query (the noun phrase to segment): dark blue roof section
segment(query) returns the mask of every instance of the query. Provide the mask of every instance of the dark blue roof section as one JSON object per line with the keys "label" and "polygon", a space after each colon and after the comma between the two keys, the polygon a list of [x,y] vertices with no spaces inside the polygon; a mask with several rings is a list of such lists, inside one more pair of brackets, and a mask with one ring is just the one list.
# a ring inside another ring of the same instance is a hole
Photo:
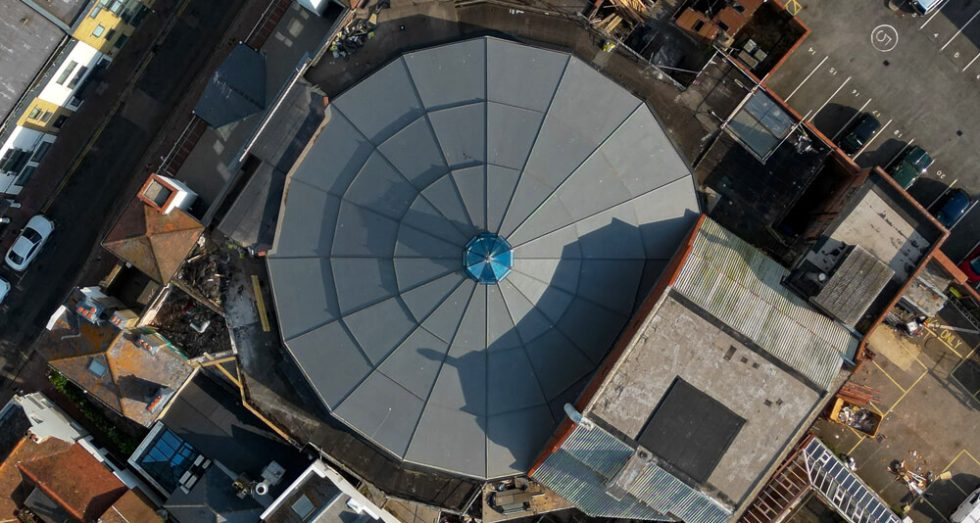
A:
{"label": "dark blue roof section", "polygon": [[264,109],[266,102],[266,65],[264,56],[240,42],[231,52],[222,64],[214,73],[194,109],[194,114],[206,121],[211,127],[218,128],[243,119]]}

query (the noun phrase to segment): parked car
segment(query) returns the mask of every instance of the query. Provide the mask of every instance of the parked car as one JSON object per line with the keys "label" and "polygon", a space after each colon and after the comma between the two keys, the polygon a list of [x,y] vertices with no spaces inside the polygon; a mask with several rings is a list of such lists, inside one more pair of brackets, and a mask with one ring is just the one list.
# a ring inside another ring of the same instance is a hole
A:
{"label": "parked car", "polygon": [[54,223],[42,215],[35,215],[28,222],[7,253],[5,260],[7,265],[16,271],[24,271],[35,258],[54,230]]}
{"label": "parked car", "polygon": [[4,278],[0,278],[0,304],[4,301],[11,288],[11,284]]}
{"label": "parked car", "polygon": [[918,146],[914,146],[905,150],[892,166],[888,169],[888,173],[892,176],[895,181],[906,190],[910,188],[921,175],[925,174],[927,170],[933,163],[933,159],[925,150]]}
{"label": "parked car", "polygon": [[972,198],[963,189],[955,188],[945,193],[937,202],[934,207],[936,219],[947,229],[953,227],[958,221],[965,214],[972,204]]}
{"label": "parked car", "polygon": [[974,283],[980,282],[980,246],[978,246],[959,264],[959,268],[966,274],[969,283],[973,284]]}
{"label": "parked car", "polygon": [[969,495],[949,517],[950,523],[980,523],[980,487]]}
{"label": "parked car", "polygon": [[838,144],[845,153],[852,155],[856,153],[869,142],[880,129],[881,125],[877,118],[869,113],[865,113],[852,124],[847,132]]}

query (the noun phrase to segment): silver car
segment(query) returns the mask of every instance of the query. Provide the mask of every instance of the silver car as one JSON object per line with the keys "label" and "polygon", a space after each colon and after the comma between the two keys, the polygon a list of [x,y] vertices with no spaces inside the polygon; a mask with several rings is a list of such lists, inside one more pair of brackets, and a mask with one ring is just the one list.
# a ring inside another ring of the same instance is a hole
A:
{"label": "silver car", "polygon": [[5,258],[6,264],[14,270],[19,272],[25,270],[37,255],[50,236],[54,229],[54,223],[42,215],[34,215],[29,221],[11,247]]}

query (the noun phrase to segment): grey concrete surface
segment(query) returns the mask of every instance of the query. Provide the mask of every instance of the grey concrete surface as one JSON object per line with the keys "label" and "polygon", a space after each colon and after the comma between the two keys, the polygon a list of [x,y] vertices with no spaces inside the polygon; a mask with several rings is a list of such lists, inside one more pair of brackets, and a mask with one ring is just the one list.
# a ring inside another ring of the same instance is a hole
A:
{"label": "grey concrete surface", "polygon": [[[975,194],[980,188],[980,173],[974,168],[980,160],[980,89],[980,5],[970,0],[949,0],[935,16],[915,17],[903,12],[894,13],[881,1],[825,0],[802,0],[800,17],[813,31],[811,35],[775,74],[766,83],[830,138],[839,139],[860,111],[875,113],[883,127],[875,139],[855,157],[859,166],[888,165],[909,143],[922,146],[937,158],[927,177],[918,181],[909,192],[927,207],[951,184]],[[967,254],[980,238],[980,211],[973,211],[955,227],[944,250],[955,262]]]}

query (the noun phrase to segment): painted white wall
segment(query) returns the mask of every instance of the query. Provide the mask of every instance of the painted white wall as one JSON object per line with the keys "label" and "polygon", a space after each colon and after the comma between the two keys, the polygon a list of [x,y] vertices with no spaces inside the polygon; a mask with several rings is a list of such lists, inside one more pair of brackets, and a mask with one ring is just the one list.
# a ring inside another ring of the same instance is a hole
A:
{"label": "painted white wall", "polygon": [[20,405],[32,425],[29,431],[38,442],[42,442],[50,437],[54,437],[67,443],[75,442],[88,434],[85,430],[50,401],[47,397],[40,393],[32,393],[21,396],[14,396],[13,401]]}
{"label": "painted white wall", "polygon": [[[59,106],[77,109],[77,105],[70,104],[71,97],[87,76],[91,73],[95,66],[103,57],[108,58],[94,48],[81,41],[74,41],[71,50],[39,94],[39,98]],[[71,73],[66,79],[63,85],[56,83],[62,73],[74,64],[75,64]],[[74,88],[68,88],[69,83],[76,77],[83,66],[87,68],[84,74],[78,79]]]}
{"label": "painted white wall", "polygon": [[[0,148],[0,159],[4,156],[10,148],[16,148],[34,152],[42,142],[54,143],[56,135],[46,133],[25,127],[21,126],[16,126],[11,133],[8,138]],[[0,194],[16,195],[21,191],[22,187],[13,184],[20,173],[14,173],[0,172]],[[37,162],[29,161],[25,167],[30,166],[38,166]]]}

